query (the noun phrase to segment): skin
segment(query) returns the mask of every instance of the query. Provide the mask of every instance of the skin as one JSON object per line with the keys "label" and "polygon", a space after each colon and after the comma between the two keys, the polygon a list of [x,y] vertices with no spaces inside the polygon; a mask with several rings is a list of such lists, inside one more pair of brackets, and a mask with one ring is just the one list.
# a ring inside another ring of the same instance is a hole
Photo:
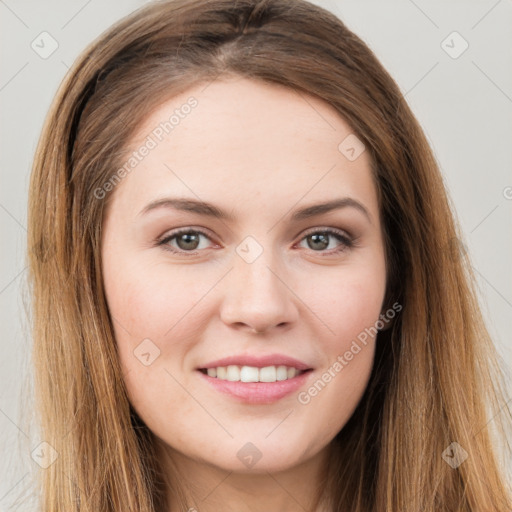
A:
{"label": "skin", "polygon": [[[137,149],[150,132],[193,95],[199,103],[115,188],[105,217],[102,250],[104,283],[129,399],[139,415],[157,437],[163,464],[173,460],[183,478],[197,489],[196,499],[190,503],[204,511],[311,511],[313,495],[320,482],[332,439],[347,422],[365,391],[373,363],[375,339],[370,337],[367,344],[307,405],[298,402],[298,391],[271,404],[243,404],[207,385],[195,369],[202,364],[233,354],[279,353],[292,356],[315,368],[299,391],[305,392],[345,352],[364,329],[374,325],[382,312],[386,283],[386,267],[382,227],[368,150],[350,162],[337,147],[353,130],[331,106],[316,98],[279,86],[239,77],[222,77],[206,87],[203,83],[171,99],[150,114],[128,146],[130,151]],[[195,213],[162,207],[141,215],[146,204],[168,196],[205,200],[233,215],[234,221],[215,219]],[[299,221],[291,221],[291,214],[299,208],[347,196],[364,204],[370,219],[354,207],[346,207]],[[204,230],[208,236],[198,235],[199,246],[195,249],[176,238],[166,244],[183,254],[174,254],[154,241],[182,227]],[[326,249],[306,235],[328,228],[338,229],[356,239],[355,245],[335,253],[344,244],[331,234]],[[147,367],[133,353],[144,338],[160,349],[160,355]],[[235,250],[249,234],[264,251],[249,264]],[[256,446],[262,457],[251,469],[242,463],[236,453],[249,442]]]}

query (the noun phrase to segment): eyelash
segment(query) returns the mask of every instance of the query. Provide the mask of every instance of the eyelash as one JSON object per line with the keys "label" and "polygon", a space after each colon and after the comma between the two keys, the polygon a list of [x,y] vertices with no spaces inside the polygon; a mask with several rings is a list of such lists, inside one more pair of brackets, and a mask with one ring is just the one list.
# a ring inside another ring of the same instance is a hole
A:
{"label": "eyelash", "polygon": [[[301,238],[300,242],[312,234],[325,234],[330,235],[338,239],[341,243],[340,247],[326,251],[325,250],[315,251],[310,249],[312,252],[327,255],[338,254],[348,249],[353,248],[356,244],[356,239],[346,235],[343,231],[331,228],[326,228],[324,229],[315,229],[308,232]],[[174,254],[187,255],[192,256],[198,254],[197,249],[196,252],[175,249],[167,243],[183,234],[200,234],[210,239],[209,235],[203,231],[198,229],[185,228],[176,231],[156,241],[156,245],[161,247],[165,250],[169,251]]]}

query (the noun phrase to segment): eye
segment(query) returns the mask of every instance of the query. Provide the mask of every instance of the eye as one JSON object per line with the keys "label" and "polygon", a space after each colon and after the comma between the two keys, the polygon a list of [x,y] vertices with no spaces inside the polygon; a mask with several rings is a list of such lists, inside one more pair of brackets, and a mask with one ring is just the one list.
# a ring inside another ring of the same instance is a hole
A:
{"label": "eye", "polygon": [[[157,242],[157,245],[162,246],[167,250],[176,253],[190,252],[196,250],[206,248],[200,246],[201,237],[207,238],[209,240],[210,238],[207,234],[201,231],[187,228],[172,233]],[[171,243],[175,241],[175,245]]]}
{"label": "eye", "polygon": [[[306,234],[301,241],[305,239],[309,248],[316,252],[326,252],[329,254],[338,253],[351,247],[354,245],[354,240],[341,231],[331,228],[321,229],[322,230],[317,229]],[[337,247],[331,247],[329,251],[325,251],[331,244],[333,238],[337,240],[340,245]]]}
{"label": "eye", "polygon": [[[309,231],[300,241],[306,240],[309,249],[327,254],[338,253],[354,246],[355,240],[340,230],[331,228],[319,229]],[[201,246],[201,238],[212,240],[204,231],[188,228],[175,231],[169,234],[157,242],[157,246],[162,246],[164,249],[177,254],[186,254],[184,253],[196,254],[194,251],[208,248],[208,246]],[[333,240],[337,240],[339,245],[336,247],[330,247]]]}

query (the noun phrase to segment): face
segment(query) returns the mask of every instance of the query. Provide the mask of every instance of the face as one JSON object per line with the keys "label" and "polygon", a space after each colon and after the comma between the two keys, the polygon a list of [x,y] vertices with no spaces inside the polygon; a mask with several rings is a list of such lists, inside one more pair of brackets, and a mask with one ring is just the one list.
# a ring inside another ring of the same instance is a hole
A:
{"label": "face", "polygon": [[[351,128],[332,107],[318,99],[283,87],[232,77],[196,87],[166,102],[147,118],[129,145],[129,154],[138,151],[137,162],[114,189],[104,222],[102,257],[104,285],[129,398],[136,412],[158,438],[181,457],[231,471],[277,471],[296,466],[322,453],[350,418],[366,387],[372,367],[376,337],[368,334],[381,315],[386,284],[386,267],[380,216],[369,154],[352,133]],[[165,123],[177,111],[172,130]]]}

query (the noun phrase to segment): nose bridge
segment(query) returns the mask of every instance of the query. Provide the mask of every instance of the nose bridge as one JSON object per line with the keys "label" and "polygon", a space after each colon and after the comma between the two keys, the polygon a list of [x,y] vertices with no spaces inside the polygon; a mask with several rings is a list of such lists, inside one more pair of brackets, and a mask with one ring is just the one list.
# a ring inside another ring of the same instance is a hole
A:
{"label": "nose bridge", "polygon": [[263,331],[282,324],[293,322],[297,316],[296,306],[291,291],[287,288],[285,276],[282,276],[282,268],[275,259],[272,250],[264,247],[253,237],[247,237],[237,246],[233,261],[233,269],[228,278],[226,292],[223,302],[221,314],[222,319],[228,324],[244,324],[258,331]]}

